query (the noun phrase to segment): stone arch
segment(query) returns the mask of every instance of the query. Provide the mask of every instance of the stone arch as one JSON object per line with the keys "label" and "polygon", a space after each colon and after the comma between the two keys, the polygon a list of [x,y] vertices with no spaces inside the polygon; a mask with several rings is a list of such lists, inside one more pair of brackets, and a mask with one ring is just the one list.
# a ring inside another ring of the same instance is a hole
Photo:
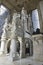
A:
{"label": "stone arch", "polygon": [[25,38],[25,43],[26,49],[25,47],[26,57],[28,53],[29,56],[33,56],[33,43],[31,39],[27,38]]}

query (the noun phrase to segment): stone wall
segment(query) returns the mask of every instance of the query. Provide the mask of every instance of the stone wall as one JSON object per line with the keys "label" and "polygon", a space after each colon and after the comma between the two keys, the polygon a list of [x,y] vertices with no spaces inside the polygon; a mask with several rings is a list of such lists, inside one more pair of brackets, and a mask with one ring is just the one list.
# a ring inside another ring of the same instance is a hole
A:
{"label": "stone wall", "polygon": [[34,35],[33,38],[33,58],[36,60],[43,61],[43,40],[42,42],[43,38],[43,35],[39,34],[40,35]]}

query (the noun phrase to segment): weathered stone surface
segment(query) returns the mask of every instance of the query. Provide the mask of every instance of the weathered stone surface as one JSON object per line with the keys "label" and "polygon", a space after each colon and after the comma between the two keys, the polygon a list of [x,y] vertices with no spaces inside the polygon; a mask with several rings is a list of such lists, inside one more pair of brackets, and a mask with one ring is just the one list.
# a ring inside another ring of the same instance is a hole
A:
{"label": "weathered stone surface", "polygon": [[36,35],[34,36],[33,37],[33,58],[36,60],[43,61],[43,42],[42,39],[43,41],[42,37],[43,37],[42,35]]}
{"label": "weathered stone surface", "polygon": [[[12,10],[16,9],[17,11],[21,11],[21,10],[24,5],[24,7],[28,12],[31,10],[35,9],[37,6],[40,0],[0,0],[0,4],[1,3],[7,7],[8,8],[10,9],[8,10]],[[37,4],[37,5],[36,6],[36,4]]]}

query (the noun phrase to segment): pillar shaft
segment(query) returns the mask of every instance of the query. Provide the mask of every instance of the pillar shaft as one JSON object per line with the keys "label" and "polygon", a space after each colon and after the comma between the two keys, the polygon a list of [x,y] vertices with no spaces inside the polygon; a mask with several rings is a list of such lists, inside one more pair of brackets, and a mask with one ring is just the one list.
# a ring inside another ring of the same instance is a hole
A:
{"label": "pillar shaft", "polygon": [[37,8],[38,8],[38,12],[39,18],[40,28],[40,32],[43,32],[43,23],[42,14],[43,12],[41,12],[41,8],[42,8],[40,5],[40,3]]}
{"label": "pillar shaft", "polygon": [[18,37],[18,39],[20,42],[20,58],[24,58],[25,56],[25,46],[24,39],[22,37]]}
{"label": "pillar shaft", "polygon": [[5,29],[6,25],[4,25],[3,32],[1,38],[1,52],[2,54],[5,53],[5,49],[6,41],[6,30]]}
{"label": "pillar shaft", "polygon": [[18,58],[17,55],[17,44],[15,43],[17,43],[16,39],[12,39],[11,41],[10,52],[10,60],[13,61],[17,59]]}
{"label": "pillar shaft", "polygon": [[1,52],[2,54],[5,53],[5,46],[6,40],[0,40],[2,41],[1,44]]}
{"label": "pillar shaft", "polygon": [[17,13],[14,13],[13,16],[12,22],[11,35],[11,40],[10,53],[11,61],[12,61],[18,58],[17,55],[17,45],[16,47],[17,43],[16,45],[17,41],[16,28],[16,21]]}

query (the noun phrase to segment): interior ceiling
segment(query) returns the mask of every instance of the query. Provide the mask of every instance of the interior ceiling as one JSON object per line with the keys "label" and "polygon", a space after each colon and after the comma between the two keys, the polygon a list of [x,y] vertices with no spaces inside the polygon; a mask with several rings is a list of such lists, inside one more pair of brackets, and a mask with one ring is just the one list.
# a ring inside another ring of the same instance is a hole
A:
{"label": "interior ceiling", "polygon": [[0,0],[0,4],[2,4],[8,8],[9,10],[13,11],[14,9],[18,11],[22,11],[21,10],[23,6],[29,13],[29,11],[34,9],[38,7],[37,6],[40,0]]}

